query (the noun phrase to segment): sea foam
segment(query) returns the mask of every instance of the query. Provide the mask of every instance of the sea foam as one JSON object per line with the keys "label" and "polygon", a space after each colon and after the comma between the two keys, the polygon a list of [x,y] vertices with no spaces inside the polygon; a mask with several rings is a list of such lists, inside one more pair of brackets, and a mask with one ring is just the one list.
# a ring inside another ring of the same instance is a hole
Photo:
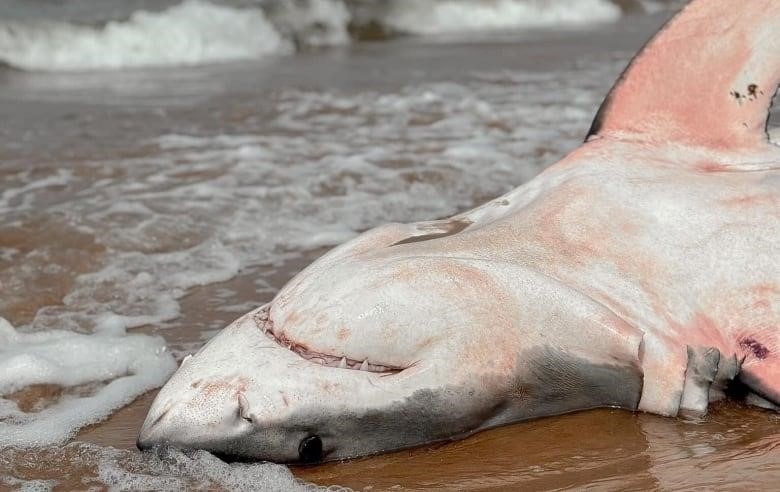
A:
{"label": "sea foam", "polygon": [[188,65],[212,62],[258,58],[273,53],[284,53],[292,50],[292,45],[275,30],[261,10],[249,8],[241,9],[218,5],[198,0],[188,0],[161,12],[137,11],[126,21],[115,21],[96,27],[63,22],[45,21],[31,23],[0,22],[0,60],[18,68],[33,70],[77,70],[148,66]]}
{"label": "sea foam", "polygon": [[389,28],[403,33],[421,34],[455,33],[465,31],[508,29],[523,27],[536,27],[614,21],[620,17],[621,11],[617,5],[606,0],[561,0],[545,2],[522,0],[496,0],[488,2],[478,2],[458,0],[429,1],[423,2],[412,0],[396,0],[387,11],[382,21]]}
{"label": "sea foam", "polygon": [[[7,398],[0,397],[0,448],[11,446],[38,446],[61,443],[74,435],[83,426],[100,421],[148,390],[161,386],[176,367],[173,357],[167,352],[164,342],[160,337],[137,334],[126,334],[123,325],[108,322],[104,328],[90,335],[70,331],[54,330],[27,333],[18,331],[4,319],[0,317],[0,394]],[[51,405],[38,411],[23,411],[8,395],[33,385],[52,385],[68,389],[90,384],[100,387],[85,394],[67,394]]]}
{"label": "sea foam", "polygon": [[227,490],[239,492],[246,491],[277,491],[292,492],[321,490],[335,492],[350,490],[339,486],[321,487],[296,478],[287,467],[271,463],[226,463],[206,451],[184,452],[171,448],[163,448],[144,453],[101,446],[80,442],[74,442],[64,446],[47,448],[39,452],[47,463],[56,463],[65,470],[78,470],[78,476],[71,478],[55,469],[39,471],[35,480],[20,471],[21,478],[6,474],[14,465],[28,460],[29,451],[21,448],[10,448],[0,454],[0,490],[6,485],[16,490],[42,491],[56,488],[71,489],[74,483],[81,484],[80,490],[137,491],[174,491],[189,490],[198,491]]}

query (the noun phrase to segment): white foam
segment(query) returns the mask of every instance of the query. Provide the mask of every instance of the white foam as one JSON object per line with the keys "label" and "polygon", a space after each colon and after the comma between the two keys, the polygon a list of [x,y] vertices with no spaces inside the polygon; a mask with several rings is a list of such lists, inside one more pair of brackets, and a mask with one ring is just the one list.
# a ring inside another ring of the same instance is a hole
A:
{"label": "white foam", "polygon": [[22,412],[12,400],[0,398],[0,446],[38,446],[63,442],[75,434],[79,428],[106,418],[113,411],[127,404],[141,394],[162,384],[176,367],[173,357],[166,352],[164,341],[159,337],[136,334],[126,334],[115,322],[102,331],[91,335],[59,330],[26,333],[17,331],[4,319],[0,317],[0,395],[7,395],[31,385],[49,384],[67,388],[92,383],[107,383],[91,396],[66,396],[54,404],[38,412]]}
{"label": "white foam", "polygon": [[270,463],[239,463],[227,464],[205,451],[197,451],[188,456],[180,451],[173,449],[161,450],[161,456],[146,455],[140,460],[134,460],[123,465],[113,456],[107,456],[100,460],[98,466],[98,475],[101,481],[114,490],[142,490],[175,491],[184,490],[196,486],[200,489],[213,488],[235,491],[253,491],[257,490],[280,491],[293,491],[316,490],[320,488],[301,481],[295,478],[288,468]]}
{"label": "white foam", "polygon": [[23,480],[12,477],[6,477],[0,476],[0,484],[5,484],[15,488],[13,489],[22,492],[49,492],[53,490],[57,483],[55,480]]}
{"label": "white foam", "polygon": [[665,11],[681,9],[687,2],[687,0],[639,0],[639,4],[644,12],[653,14]]}
{"label": "white foam", "polygon": [[234,60],[255,59],[274,53],[289,52],[293,47],[279,35],[260,9],[252,8],[239,9],[198,0],[187,0],[162,12],[136,11],[128,20],[111,22],[101,27],[84,26],[70,23],[49,21],[36,23],[0,22],[0,60],[18,68],[34,70],[76,70],[150,66],[187,65]]}
{"label": "white foam", "polygon": [[621,11],[617,5],[607,0],[562,0],[543,2],[532,0],[501,0],[481,1],[459,0],[420,1],[414,0],[394,0],[380,21],[393,30],[404,33],[423,34],[455,33],[465,31],[476,31],[513,29],[524,27],[543,27],[548,26],[613,21],[620,17]]}
{"label": "white foam", "polygon": [[29,209],[31,207],[27,199],[31,192],[39,190],[43,190],[49,187],[66,186],[73,178],[71,171],[66,169],[59,169],[53,174],[43,179],[33,180],[17,188],[8,187],[0,193],[0,213],[4,213],[12,209],[17,210]]}
{"label": "white foam", "polygon": [[[53,476],[69,484],[80,483],[89,490],[134,491],[228,490],[233,491],[308,491],[321,490],[336,492],[350,490],[339,486],[323,487],[307,483],[295,477],[287,467],[271,463],[226,463],[205,451],[187,453],[171,448],[160,449],[153,452],[142,453],[80,442],[74,442],[64,446],[50,447],[41,452],[48,466],[40,474],[47,477]],[[58,485],[61,489],[65,484],[57,480],[29,480],[27,476],[13,476],[17,463],[27,463],[30,459],[30,450],[21,448],[9,448],[0,453],[0,489],[5,484],[17,490],[50,490]],[[62,471],[51,470],[49,464],[56,464]]]}
{"label": "white foam", "polygon": [[776,145],[780,146],[780,126],[776,127],[769,127],[767,130],[768,138],[770,142]]}
{"label": "white foam", "polygon": [[0,260],[9,261],[13,259],[19,252],[18,250],[14,248],[0,247]]}
{"label": "white foam", "polygon": [[314,46],[328,46],[345,44],[349,42],[348,24],[351,19],[351,13],[342,0],[309,0],[304,2],[298,1],[284,1],[278,2],[270,8],[268,14],[276,29],[288,39],[294,39],[299,45]]}

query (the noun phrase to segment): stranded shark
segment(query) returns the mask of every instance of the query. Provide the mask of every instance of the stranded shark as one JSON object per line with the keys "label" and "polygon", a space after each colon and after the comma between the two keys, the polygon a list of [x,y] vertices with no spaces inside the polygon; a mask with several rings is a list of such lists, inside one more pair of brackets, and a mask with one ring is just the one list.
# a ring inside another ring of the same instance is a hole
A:
{"label": "stranded shark", "polygon": [[674,17],[628,65],[599,110],[585,143],[522,187],[474,209],[445,220],[380,226],[327,253],[291,280],[272,301],[235,321],[183,364],[155,398],[137,441],[141,449],[160,444],[203,449],[235,457],[290,463],[343,459],[463,437],[484,429],[532,418],[597,407],[615,407],[670,416],[703,411],[737,384],[748,402],[777,410],[780,400],[780,148],[769,142],[766,131],[768,111],[780,80],[780,0],[695,0]]}

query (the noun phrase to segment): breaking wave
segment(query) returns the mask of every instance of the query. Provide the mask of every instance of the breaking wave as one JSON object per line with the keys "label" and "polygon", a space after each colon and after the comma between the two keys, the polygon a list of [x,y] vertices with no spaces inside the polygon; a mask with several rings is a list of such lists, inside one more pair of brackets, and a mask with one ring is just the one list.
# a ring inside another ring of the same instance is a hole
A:
{"label": "breaking wave", "polygon": [[[121,19],[98,21],[91,17],[62,19],[68,16],[49,13],[45,18],[32,9],[28,15],[4,15],[0,13],[0,46],[0,62],[22,70],[59,71],[90,70],[187,65],[257,59],[276,54],[286,54],[305,47],[342,45],[370,30],[383,37],[401,34],[417,35],[454,34],[465,32],[558,26],[614,21],[622,15],[621,3],[608,0],[496,0],[480,2],[463,0],[314,0],[296,1],[268,0],[257,2],[211,3],[205,0],[187,0],[161,11],[137,10]],[[645,3],[636,4],[646,11]],[[651,4],[667,5],[666,1]]]}
{"label": "breaking wave", "polygon": [[490,2],[467,2],[455,0],[432,2],[421,2],[413,0],[397,0],[392,4],[383,20],[383,24],[395,31],[413,34],[434,34],[484,30],[499,30],[526,27],[537,27],[612,21],[620,17],[621,11],[617,5],[604,0],[562,0],[543,2],[508,0],[497,0]]}
{"label": "breaking wave", "polygon": [[195,0],[188,0],[158,14],[139,10],[124,22],[110,22],[100,27],[84,26],[68,23],[47,21],[28,23],[0,23],[0,59],[14,67],[32,70],[68,70],[105,69],[146,66],[187,65],[211,62],[255,58],[272,53],[288,51],[290,47],[259,10],[229,8]]}
{"label": "breaking wave", "polygon": [[[106,323],[92,334],[86,334],[63,330],[50,330],[34,332],[20,332],[0,317],[0,450],[9,446],[38,446],[62,443],[74,435],[78,429],[104,419],[115,410],[127,404],[138,396],[161,385],[176,367],[173,357],[168,353],[162,338],[138,334],[127,335],[121,321],[105,318]],[[21,399],[8,396],[30,387],[44,388],[40,392],[30,391]]]}

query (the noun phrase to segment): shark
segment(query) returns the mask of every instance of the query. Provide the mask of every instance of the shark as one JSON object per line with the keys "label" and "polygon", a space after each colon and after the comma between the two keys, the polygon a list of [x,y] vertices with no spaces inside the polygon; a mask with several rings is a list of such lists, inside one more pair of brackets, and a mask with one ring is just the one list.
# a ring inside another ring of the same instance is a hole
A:
{"label": "shark", "polygon": [[304,464],[345,459],[462,438],[488,428],[586,409],[610,407],[669,416],[705,414],[710,403],[729,396],[776,411],[780,406],[780,149],[766,135],[769,110],[780,80],[780,2],[775,0],[693,0],[676,15],[634,57],[603,102],[582,145],[515,190],[451,218],[407,224],[393,223],[374,228],[323,255],[288,282],[271,301],[239,318],[183,362],[152,403],[137,442],[141,450],[161,445],[204,450],[242,459]]}

